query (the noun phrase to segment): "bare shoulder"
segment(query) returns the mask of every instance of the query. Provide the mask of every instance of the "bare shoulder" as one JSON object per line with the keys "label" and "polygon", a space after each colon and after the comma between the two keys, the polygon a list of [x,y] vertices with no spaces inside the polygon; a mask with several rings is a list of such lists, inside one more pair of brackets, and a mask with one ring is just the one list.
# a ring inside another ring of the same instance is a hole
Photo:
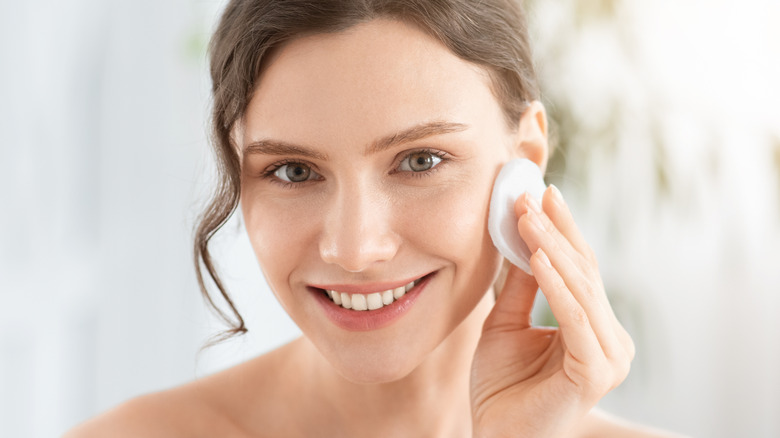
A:
{"label": "bare shoulder", "polygon": [[63,438],[86,438],[112,436],[117,438],[130,437],[185,437],[189,438],[223,436],[240,437],[254,435],[251,425],[242,423],[242,419],[249,418],[257,419],[259,414],[268,411],[261,406],[267,402],[267,397],[259,397],[254,394],[279,393],[275,389],[274,369],[290,348],[289,344],[264,355],[198,380],[170,389],[134,398],[70,430]]}
{"label": "bare shoulder", "polygon": [[[172,437],[183,436],[199,429],[197,422],[204,420],[208,415],[208,410],[193,398],[185,396],[188,390],[183,387],[146,395],[132,399],[80,425],[66,434],[64,438],[87,438],[105,436],[114,436],[118,438],[143,436],[148,437]],[[187,423],[188,419],[194,419],[197,424]]]}
{"label": "bare shoulder", "polygon": [[577,435],[578,438],[643,438],[688,438],[683,435],[634,423],[618,417],[597,408],[594,408],[583,420],[581,431]]}
{"label": "bare shoulder", "polygon": [[234,427],[220,411],[218,405],[208,400],[199,384],[194,382],[183,386],[134,398],[80,425],[67,433],[64,438],[86,438],[110,436],[119,438],[128,437],[199,437],[214,436],[218,433],[229,431],[233,432]]}

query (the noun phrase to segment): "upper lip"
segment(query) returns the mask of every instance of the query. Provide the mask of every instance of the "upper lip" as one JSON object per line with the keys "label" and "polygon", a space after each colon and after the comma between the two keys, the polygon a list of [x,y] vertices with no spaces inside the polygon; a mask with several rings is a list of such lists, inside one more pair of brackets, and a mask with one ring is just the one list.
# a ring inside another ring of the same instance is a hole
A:
{"label": "upper lip", "polygon": [[425,276],[426,275],[419,275],[408,279],[383,282],[357,283],[323,284],[310,284],[311,287],[327,290],[332,290],[352,294],[368,294],[382,292],[404,286]]}

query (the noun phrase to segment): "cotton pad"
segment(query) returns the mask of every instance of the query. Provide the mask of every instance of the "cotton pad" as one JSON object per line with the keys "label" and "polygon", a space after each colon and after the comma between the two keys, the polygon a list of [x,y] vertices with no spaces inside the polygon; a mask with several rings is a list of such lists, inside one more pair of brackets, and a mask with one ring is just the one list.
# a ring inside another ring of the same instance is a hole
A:
{"label": "cotton pad", "polygon": [[512,160],[504,165],[495,181],[491,197],[488,221],[488,230],[495,246],[504,257],[527,273],[533,276],[529,263],[531,252],[521,237],[518,230],[518,219],[515,214],[514,205],[517,199],[526,191],[541,204],[542,196],[546,188],[540,169],[534,162],[524,158]]}

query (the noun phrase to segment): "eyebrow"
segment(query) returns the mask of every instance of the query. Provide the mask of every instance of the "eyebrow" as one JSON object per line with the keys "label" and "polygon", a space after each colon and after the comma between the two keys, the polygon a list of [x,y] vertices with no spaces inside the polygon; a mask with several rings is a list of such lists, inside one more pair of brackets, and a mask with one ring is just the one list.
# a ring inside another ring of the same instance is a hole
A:
{"label": "eyebrow", "polygon": [[[466,124],[443,121],[433,121],[420,124],[386,136],[375,141],[365,149],[364,155],[375,154],[409,142],[420,140],[431,136],[463,131],[470,127]],[[276,155],[294,155],[327,161],[327,155],[307,147],[273,139],[262,139],[264,140],[253,141],[244,148],[243,156],[255,154]]]}
{"label": "eyebrow", "polygon": [[367,155],[380,152],[402,144],[418,140],[432,136],[462,131],[468,129],[468,125],[457,123],[442,121],[432,121],[434,122],[423,123],[384,137],[374,142],[366,149],[365,154]]}

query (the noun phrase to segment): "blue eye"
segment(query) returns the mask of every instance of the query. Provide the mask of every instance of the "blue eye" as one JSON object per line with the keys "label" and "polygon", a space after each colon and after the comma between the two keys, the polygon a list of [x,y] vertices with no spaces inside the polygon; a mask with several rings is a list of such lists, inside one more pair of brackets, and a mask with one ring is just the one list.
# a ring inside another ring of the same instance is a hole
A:
{"label": "blue eye", "polygon": [[418,151],[410,154],[400,162],[400,170],[404,171],[419,172],[424,172],[438,165],[442,160],[442,158],[430,152],[424,151]]}
{"label": "blue eye", "polygon": [[312,179],[316,179],[319,175],[311,169],[311,167],[303,163],[288,163],[280,166],[273,172],[274,176],[287,183],[298,183],[307,181]]}

